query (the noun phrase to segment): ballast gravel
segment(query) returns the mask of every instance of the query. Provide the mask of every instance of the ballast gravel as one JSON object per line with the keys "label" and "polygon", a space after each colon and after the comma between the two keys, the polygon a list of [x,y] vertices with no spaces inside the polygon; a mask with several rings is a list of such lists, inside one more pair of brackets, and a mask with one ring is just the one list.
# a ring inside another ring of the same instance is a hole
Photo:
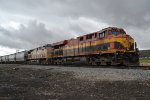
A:
{"label": "ballast gravel", "polygon": [[101,68],[95,67],[93,68],[89,66],[80,67],[70,66],[52,66],[32,65],[28,65],[4,64],[0,64],[0,100],[149,100],[150,96],[150,70],[132,69],[110,68]]}
{"label": "ballast gravel", "polygon": [[65,71],[72,72],[76,78],[87,79],[87,80],[100,81],[100,80],[105,81],[119,81],[136,80],[142,81],[146,80],[150,80],[150,70],[137,69],[123,68],[123,69],[118,67],[112,68],[113,67],[109,68],[108,65],[105,69],[104,67],[102,68],[90,66],[77,67],[73,66],[51,66],[53,65],[45,66],[29,65],[24,65],[20,67],[36,68],[39,69],[51,69],[52,67],[53,71]]}

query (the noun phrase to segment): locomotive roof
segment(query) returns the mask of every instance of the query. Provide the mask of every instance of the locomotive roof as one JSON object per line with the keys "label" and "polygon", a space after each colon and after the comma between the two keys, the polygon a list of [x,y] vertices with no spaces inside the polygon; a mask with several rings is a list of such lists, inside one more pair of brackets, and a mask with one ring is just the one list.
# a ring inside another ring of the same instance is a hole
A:
{"label": "locomotive roof", "polygon": [[63,45],[66,44],[68,40],[64,40],[64,41],[57,42],[52,44],[53,48],[55,46]]}
{"label": "locomotive roof", "polygon": [[107,28],[105,28],[99,31],[90,33],[77,37],[78,38],[85,36],[94,34],[100,32],[107,30],[108,28],[112,28],[113,27],[109,27]]}

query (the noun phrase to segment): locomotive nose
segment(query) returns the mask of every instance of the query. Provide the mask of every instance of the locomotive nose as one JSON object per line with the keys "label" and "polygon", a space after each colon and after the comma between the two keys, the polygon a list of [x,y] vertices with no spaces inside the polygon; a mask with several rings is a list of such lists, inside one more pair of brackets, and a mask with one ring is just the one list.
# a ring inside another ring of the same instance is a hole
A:
{"label": "locomotive nose", "polygon": [[128,35],[126,35],[127,46],[127,50],[134,50],[134,42],[133,38],[132,38]]}

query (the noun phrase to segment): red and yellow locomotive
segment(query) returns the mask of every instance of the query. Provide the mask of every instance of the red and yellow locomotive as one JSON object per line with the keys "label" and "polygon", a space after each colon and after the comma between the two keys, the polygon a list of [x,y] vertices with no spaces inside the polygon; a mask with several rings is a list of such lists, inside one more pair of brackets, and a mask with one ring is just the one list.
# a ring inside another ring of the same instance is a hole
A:
{"label": "red and yellow locomotive", "polygon": [[129,65],[138,65],[139,63],[139,56],[138,51],[136,47],[136,43],[134,43],[134,39],[130,36],[126,34],[126,33],[123,29],[114,27],[109,27],[100,31],[84,35],[85,36],[80,36],[74,39],[67,40],[60,42],[52,44],[53,50],[54,50],[52,54],[53,54],[52,58],[49,58],[53,64],[78,64],[97,65],[116,65],[120,64]]}

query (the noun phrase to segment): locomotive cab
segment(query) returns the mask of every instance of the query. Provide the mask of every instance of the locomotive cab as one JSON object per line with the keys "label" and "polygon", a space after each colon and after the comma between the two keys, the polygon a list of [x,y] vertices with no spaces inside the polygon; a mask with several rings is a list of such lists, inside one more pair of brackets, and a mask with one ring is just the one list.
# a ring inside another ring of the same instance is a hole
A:
{"label": "locomotive cab", "polygon": [[[114,49],[122,49],[127,51],[136,50],[137,49],[135,45],[134,40],[130,35],[126,34],[126,32],[121,28],[116,28],[112,27],[114,28],[109,27],[106,32],[105,36],[107,37],[105,38],[112,38],[113,39],[110,44],[114,44],[113,45]],[[112,42],[113,40],[113,43]]]}
{"label": "locomotive cab", "polygon": [[126,32],[122,29],[116,28],[112,28],[108,30],[108,31],[109,36],[116,35],[114,36],[126,34]]}
{"label": "locomotive cab", "polygon": [[131,65],[132,63],[138,65],[139,61],[139,56],[138,51],[136,47],[136,43],[135,45],[134,40],[130,35],[126,34],[126,32],[121,28],[110,27],[103,29],[104,30],[98,32],[98,40],[97,44],[99,45],[99,53],[100,51],[101,55],[105,55],[106,58],[110,58],[112,57],[114,61],[109,60],[111,61],[109,62],[114,62],[126,65],[128,64]]}

